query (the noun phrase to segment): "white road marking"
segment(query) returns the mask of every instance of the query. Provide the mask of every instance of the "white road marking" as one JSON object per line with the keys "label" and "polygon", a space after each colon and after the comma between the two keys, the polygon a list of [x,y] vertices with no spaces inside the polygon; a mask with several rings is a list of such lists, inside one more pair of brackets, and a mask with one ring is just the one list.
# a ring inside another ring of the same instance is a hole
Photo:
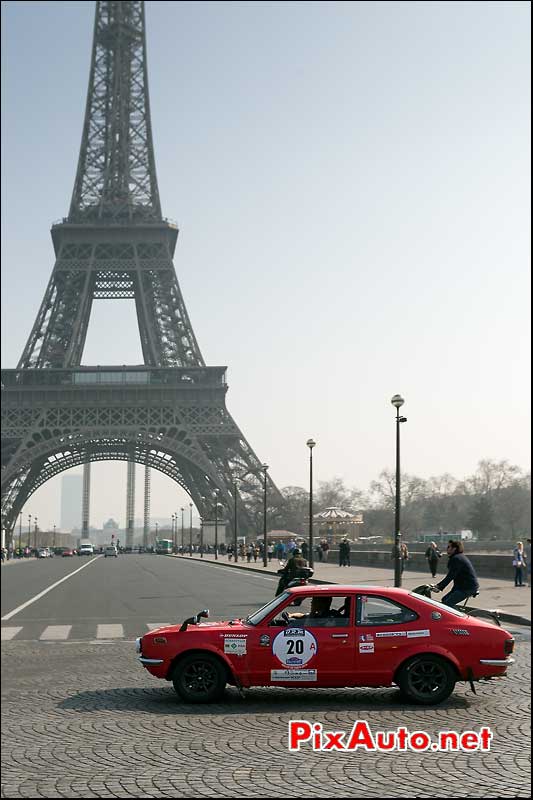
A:
{"label": "white road marking", "polygon": [[172,624],[169,623],[146,623],[147,628],[151,631],[159,628],[168,627]]}
{"label": "white road marking", "polygon": [[42,640],[66,640],[68,637],[72,628],[72,625],[51,625],[46,627],[39,638]]}
{"label": "white road marking", "polygon": [[8,641],[15,637],[22,629],[22,627],[2,627],[1,632],[1,641]]}
{"label": "white road marking", "polygon": [[98,624],[97,627],[96,639],[105,639],[124,638],[124,630],[122,624]]}
{"label": "white road marking", "polygon": [[99,555],[94,558],[90,559],[90,561],[84,564],[73,572],[64,577],[41,592],[29,600],[2,617],[2,621],[10,619],[24,609],[41,598],[53,589],[65,581],[72,577],[77,573],[88,566],[103,556]]}

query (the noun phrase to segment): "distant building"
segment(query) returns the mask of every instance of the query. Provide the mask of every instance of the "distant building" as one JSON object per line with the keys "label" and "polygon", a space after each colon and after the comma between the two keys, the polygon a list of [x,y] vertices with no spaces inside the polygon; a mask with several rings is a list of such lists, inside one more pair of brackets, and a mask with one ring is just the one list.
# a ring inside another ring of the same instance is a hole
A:
{"label": "distant building", "polygon": [[66,532],[69,532],[75,528],[81,528],[83,476],[82,474],[64,475],[61,481],[60,524],[61,529]]}
{"label": "distant building", "polygon": [[103,534],[103,543],[107,543],[116,542],[120,538],[119,533],[119,525],[114,519],[110,518],[108,521],[103,524],[102,532]]}

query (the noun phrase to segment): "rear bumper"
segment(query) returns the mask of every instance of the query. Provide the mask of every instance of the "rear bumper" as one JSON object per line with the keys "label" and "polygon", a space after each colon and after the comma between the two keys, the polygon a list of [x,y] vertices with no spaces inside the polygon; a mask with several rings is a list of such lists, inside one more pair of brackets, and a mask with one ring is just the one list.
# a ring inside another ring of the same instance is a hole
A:
{"label": "rear bumper", "polygon": [[506,668],[514,663],[515,659],[511,657],[503,659],[480,659],[480,664],[494,666],[504,667]]}

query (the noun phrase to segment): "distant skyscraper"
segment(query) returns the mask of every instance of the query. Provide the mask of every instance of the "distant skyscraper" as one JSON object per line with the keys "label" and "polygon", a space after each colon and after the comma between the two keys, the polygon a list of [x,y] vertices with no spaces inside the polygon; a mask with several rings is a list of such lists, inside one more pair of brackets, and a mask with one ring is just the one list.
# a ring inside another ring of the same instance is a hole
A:
{"label": "distant skyscraper", "polygon": [[76,527],[81,529],[82,503],[83,475],[79,474],[63,476],[61,484],[61,503],[60,526],[63,531],[68,532]]}

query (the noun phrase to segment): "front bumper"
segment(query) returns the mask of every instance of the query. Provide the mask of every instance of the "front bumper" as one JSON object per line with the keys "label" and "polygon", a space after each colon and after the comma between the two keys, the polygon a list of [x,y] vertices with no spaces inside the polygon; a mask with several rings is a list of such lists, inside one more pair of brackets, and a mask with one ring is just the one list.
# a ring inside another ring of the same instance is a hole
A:
{"label": "front bumper", "polygon": [[146,658],[141,656],[140,655],[139,660],[144,666],[149,665],[154,666],[159,665],[164,663],[164,659],[154,659]]}
{"label": "front bumper", "polygon": [[486,665],[494,666],[505,667],[509,666],[515,663],[515,659],[511,657],[503,659],[480,659],[480,663]]}

